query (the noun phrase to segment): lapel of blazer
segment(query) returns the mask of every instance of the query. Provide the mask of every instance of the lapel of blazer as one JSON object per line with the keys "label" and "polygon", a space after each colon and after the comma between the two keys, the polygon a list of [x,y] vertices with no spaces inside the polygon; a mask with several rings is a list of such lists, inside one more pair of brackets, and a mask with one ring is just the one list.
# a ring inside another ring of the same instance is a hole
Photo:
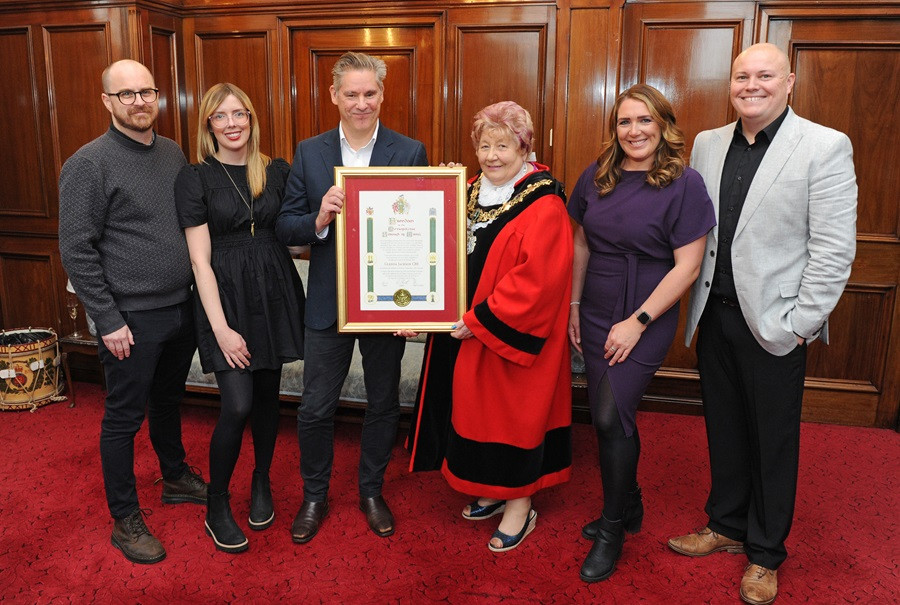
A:
{"label": "lapel of blazer", "polygon": [[340,143],[339,132],[336,127],[334,130],[328,132],[324,138],[321,150],[321,156],[324,166],[325,171],[329,175],[329,179],[333,181],[333,167],[343,166]]}
{"label": "lapel of blazer", "polygon": [[705,181],[709,184],[707,191],[713,204],[716,220],[716,224],[713,229],[714,236],[718,238],[719,208],[719,199],[721,180],[725,157],[728,151],[733,135],[735,122],[712,131],[710,146],[706,158],[706,174],[709,178]]}
{"label": "lapel of blazer", "polygon": [[394,154],[394,132],[379,124],[377,136],[370,161],[370,166],[387,166],[391,165],[391,161]]}
{"label": "lapel of blazer", "polygon": [[802,137],[799,127],[799,119],[789,107],[788,113],[770,145],[754,177],[747,194],[735,232],[735,238],[739,235],[759,206],[783,170]]}

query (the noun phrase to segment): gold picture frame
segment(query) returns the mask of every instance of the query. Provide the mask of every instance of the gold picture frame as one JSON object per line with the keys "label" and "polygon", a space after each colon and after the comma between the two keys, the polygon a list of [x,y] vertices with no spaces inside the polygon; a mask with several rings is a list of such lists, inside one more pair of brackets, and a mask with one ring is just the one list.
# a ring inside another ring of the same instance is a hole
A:
{"label": "gold picture frame", "polygon": [[400,330],[423,332],[449,332],[466,309],[466,167],[335,167],[335,183],[346,192],[343,209],[334,222],[336,245],[337,274],[338,332],[394,332]]}

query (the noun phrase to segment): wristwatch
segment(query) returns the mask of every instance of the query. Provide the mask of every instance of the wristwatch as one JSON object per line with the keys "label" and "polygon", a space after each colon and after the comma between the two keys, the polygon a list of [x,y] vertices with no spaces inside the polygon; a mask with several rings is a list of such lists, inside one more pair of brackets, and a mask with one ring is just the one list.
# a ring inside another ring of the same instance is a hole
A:
{"label": "wristwatch", "polygon": [[646,311],[640,310],[636,317],[636,318],[641,324],[645,326],[651,322],[652,318]]}

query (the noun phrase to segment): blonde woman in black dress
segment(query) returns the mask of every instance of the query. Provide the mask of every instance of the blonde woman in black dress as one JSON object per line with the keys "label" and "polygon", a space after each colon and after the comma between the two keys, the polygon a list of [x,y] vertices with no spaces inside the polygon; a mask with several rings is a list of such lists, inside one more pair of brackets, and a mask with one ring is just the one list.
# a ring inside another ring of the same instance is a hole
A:
{"label": "blonde woman in black dress", "polygon": [[215,372],[221,398],[221,412],[210,443],[210,476],[206,528],[217,549],[228,552],[246,551],[249,542],[233,517],[229,501],[229,485],[240,450],[245,424],[250,420],[255,459],[250,495],[249,528],[260,531],[273,523],[274,513],[269,478],[278,425],[281,364],[302,358],[304,294],[302,284],[286,248],[275,240],[274,229],[290,167],[283,159],[272,160],[259,151],[259,123],[248,95],[232,84],[222,83],[211,86],[200,103],[196,164],[183,168],[176,182],[176,200],[181,224],[184,229],[196,282],[194,294],[200,358],[204,372]]}

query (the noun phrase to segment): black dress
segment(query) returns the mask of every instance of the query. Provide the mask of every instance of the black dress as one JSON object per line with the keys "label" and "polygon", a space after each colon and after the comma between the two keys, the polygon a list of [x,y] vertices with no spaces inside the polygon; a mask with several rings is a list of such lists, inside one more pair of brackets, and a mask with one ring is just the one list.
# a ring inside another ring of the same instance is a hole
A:
{"label": "black dress", "polygon": [[[226,165],[209,156],[204,163],[185,166],[176,179],[175,194],[180,223],[185,228],[208,224],[211,242],[211,265],[216,277],[222,308],[229,326],[243,337],[251,355],[249,369],[280,369],[283,363],[303,358],[303,319],[305,300],[302,283],[286,247],[278,242],[274,233],[275,222],[280,210],[290,166],[282,159],[274,159],[267,168],[266,190],[252,203],[256,235],[251,235],[250,211],[238,193],[237,186],[247,202],[251,199],[244,166]],[[202,368],[205,373],[231,369],[219,348],[195,286],[194,299],[199,351]]]}

